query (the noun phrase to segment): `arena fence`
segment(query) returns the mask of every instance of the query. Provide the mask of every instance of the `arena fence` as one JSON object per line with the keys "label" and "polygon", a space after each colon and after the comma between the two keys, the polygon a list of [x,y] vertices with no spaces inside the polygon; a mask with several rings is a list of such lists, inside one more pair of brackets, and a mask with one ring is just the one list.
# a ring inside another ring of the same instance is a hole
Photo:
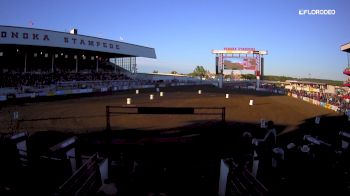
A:
{"label": "arena fence", "polygon": [[259,196],[269,195],[268,189],[257,179],[243,166],[239,167],[232,159],[221,159],[220,169],[219,186],[218,195],[221,196],[249,195],[261,195]]}
{"label": "arena fence", "polygon": [[[0,103],[16,99],[31,99],[41,97],[66,96],[64,95],[77,95],[81,94],[98,93],[113,92],[127,90],[135,89],[139,89],[156,88],[157,85],[153,83],[147,83],[134,81],[116,80],[109,81],[89,81],[67,82],[61,82],[58,86],[47,88],[32,89],[31,92],[24,92],[17,90],[9,93],[0,87]],[[213,85],[212,81],[208,81],[206,82],[189,82],[185,83],[181,82],[177,83],[167,83],[159,84],[159,87],[174,86],[181,86],[204,85]]]}
{"label": "arena fence", "polygon": [[89,158],[66,182],[61,185],[55,195],[57,196],[64,195],[95,195],[102,184],[100,175],[101,176],[98,163],[99,161],[97,154],[95,154]]}
{"label": "arena fence", "polygon": [[225,107],[151,107],[121,106],[106,106],[106,130],[111,130],[111,116],[115,115],[128,114],[154,114],[163,115],[167,114],[178,115],[209,115],[220,116],[223,123],[225,123],[225,116],[226,112]]}

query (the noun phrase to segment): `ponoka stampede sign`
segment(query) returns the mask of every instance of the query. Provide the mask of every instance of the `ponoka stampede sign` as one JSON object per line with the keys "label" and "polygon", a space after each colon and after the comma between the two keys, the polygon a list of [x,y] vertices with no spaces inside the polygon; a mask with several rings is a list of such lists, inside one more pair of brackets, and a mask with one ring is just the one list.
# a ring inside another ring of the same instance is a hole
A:
{"label": "ponoka stampede sign", "polygon": [[135,55],[140,56],[146,57],[155,58],[154,49],[136,45],[105,39],[81,35],[77,35],[64,32],[60,32],[38,29],[4,26],[0,26],[0,44],[9,44],[24,45],[41,46],[67,48],[97,51],[101,52],[116,53],[135,56]]}

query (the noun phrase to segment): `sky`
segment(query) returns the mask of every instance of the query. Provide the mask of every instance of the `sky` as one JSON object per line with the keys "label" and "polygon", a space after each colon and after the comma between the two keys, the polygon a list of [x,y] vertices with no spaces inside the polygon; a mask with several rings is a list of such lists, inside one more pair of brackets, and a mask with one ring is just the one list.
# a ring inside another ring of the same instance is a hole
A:
{"label": "sky", "polygon": [[[68,31],[72,28],[78,28],[78,34],[101,37],[155,48],[157,59],[137,58],[138,72],[151,72],[155,70],[168,73],[174,71],[181,73],[191,73],[198,64],[214,73],[215,67],[214,55],[210,53],[212,49],[222,49],[226,47],[247,48],[255,48],[259,50],[267,50],[269,54],[265,58],[265,75],[280,75],[296,77],[307,77],[338,80],[345,80],[346,76],[341,73],[348,64],[347,54],[340,50],[340,46],[350,42],[350,0],[252,0],[248,1],[240,0],[146,0],[50,0],[42,1],[36,0],[0,0],[0,25],[18,26],[29,27],[61,31]],[[335,15],[299,15],[299,10],[335,10]]]}

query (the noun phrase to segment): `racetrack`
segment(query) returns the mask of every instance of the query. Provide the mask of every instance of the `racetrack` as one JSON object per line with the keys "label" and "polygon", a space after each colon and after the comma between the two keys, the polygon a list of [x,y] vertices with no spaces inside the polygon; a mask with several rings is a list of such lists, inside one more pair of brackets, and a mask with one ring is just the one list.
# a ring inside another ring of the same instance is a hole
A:
{"label": "racetrack", "polygon": [[[134,90],[122,92],[117,92],[113,95],[107,95],[95,97],[72,98],[60,100],[34,103],[27,103],[19,105],[6,105],[1,108],[0,113],[0,128],[1,132],[9,132],[14,127],[31,132],[51,130],[66,132],[83,133],[103,130],[106,126],[105,105],[126,105],[126,98],[132,98],[132,105],[139,106],[187,107],[226,107],[226,121],[258,124],[261,119],[273,120],[276,125],[281,125],[286,128],[279,131],[286,132],[291,131],[308,119],[318,116],[338,116],[339,114],[330,110],[319,107],[291,97],[247,90],[237,90],[219,89],[214,87],[204,86],[189,86],[187,87],[174,87],[160,88],[164,93],[164,97],[160,97],[158,93],[153,89],[140,89],[140,94],[136,95]],[[159,129],[164,129],[183,126],[199,121],[205,121],[220,118],[212,116],[200,116],[158,115],[122,115],[113,117],[111,121],[112,129],[140,129],[144,130]],[[14,111],[19,111],[19,121],[11,124],[10,114]],[[254,100],[254,106],[248,105],[250,99]],[[154,100],[148,100],[151,93],[155,96]],[[229,100],[224,97],[226,93],[230,94]],[[197,90],[202,89],[202,95],[198,95]]]}

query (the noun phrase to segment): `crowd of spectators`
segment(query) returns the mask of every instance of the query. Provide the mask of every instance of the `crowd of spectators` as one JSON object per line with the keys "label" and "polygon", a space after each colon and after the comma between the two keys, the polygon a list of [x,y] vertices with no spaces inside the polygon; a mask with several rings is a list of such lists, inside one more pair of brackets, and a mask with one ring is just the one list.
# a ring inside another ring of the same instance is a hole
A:
{"label": "crowd of spectators", "polygon": [[55,85],[65,82],[88,81],[101,81],[126,80],[130,79],[125,75],[120,73],[111,73],[101,72],[103,73],[91,72],[86,73],[84,72],[79,72],[75,73],[71,72],[58,71],[53,73],[45,72],[35,73],[37,72],[25,73],[12,72],[10,73],[0,73],[0,88],[21,88],[25,86],[29,86],[39,88],[46,86]]}
{"label": "crowd of spectators", "polygon": [[285,90],[285,88],[279,84],[277,83],[262,83],[260,87],[261,88],[272,90]]}
{"label": "crowd of spectators", "polygon": [[340,109],[340,111],[344,112],[350,109],[349,99],[347,99],[347,97],[340,93],[336,93],[330,94],[332,93],[316,92],[310,92],[302,90],[293,90],[295,89],[287,91],[290,93],[295,94],[301,97],[307,97],[324,103],[329,104],[336,106]]}

